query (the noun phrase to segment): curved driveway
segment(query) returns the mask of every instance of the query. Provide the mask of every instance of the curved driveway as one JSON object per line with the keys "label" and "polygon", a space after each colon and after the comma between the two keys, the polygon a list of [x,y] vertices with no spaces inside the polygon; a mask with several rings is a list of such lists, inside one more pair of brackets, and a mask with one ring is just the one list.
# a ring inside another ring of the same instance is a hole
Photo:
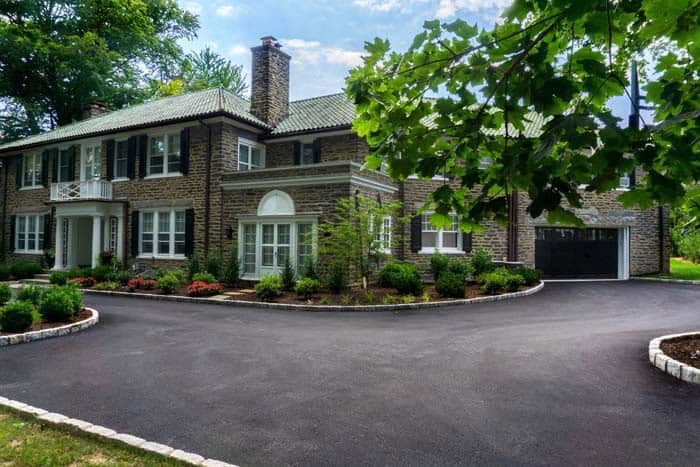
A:
{"label": "curved driveway", "polygon": [[700,329],[700,287],[634,282],[548,284],[540,294],[518,300],[408,313],[311,313],[234,308],[91,296],[85,301],[100,310],[102,323],[82,333],[0,350],[0,395],[238,465],[448,465],[452,464],[587,465],[699,465],[700,387],[690,386],[652,369],[647,360],[647,341],[662,334]]}

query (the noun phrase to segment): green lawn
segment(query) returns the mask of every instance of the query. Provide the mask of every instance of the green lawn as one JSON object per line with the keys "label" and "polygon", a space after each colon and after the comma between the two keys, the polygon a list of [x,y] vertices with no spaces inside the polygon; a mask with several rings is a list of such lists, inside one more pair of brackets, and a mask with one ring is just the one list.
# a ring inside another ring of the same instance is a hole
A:
{"label": "green lawn", "polygon": [[670,267],[671,271],[670,275],[660,275],[660,277],[683,280],[696,280],[700,281],[700,264],[695,264],[676,258],[672,258]]}
{"label": "green lawn", "polygon": [[159,456],[120,446],[111,443],[77,435],[18,416],[0,408],[0,466],[62,466],[66,465],[75,466],[181,466],[185,464]]}

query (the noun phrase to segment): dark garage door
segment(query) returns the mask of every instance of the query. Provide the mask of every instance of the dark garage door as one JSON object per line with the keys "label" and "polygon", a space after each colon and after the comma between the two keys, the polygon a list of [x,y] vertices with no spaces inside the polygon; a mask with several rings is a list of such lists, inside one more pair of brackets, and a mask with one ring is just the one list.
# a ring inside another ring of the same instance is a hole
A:
{"label": "dark garage door", "polygon": [[536,228],[535,262],[536,267],[542,270],[545,278],[618,278],[618,230],[597,228],[585,229],[563,228],[547,228]]}

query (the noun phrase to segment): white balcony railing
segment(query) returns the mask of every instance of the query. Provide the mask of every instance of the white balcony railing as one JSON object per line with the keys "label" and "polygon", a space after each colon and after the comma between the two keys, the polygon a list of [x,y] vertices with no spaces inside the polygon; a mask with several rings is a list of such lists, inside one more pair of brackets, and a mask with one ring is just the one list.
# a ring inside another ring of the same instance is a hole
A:
{"label": "white balcony railing", "polygon": [[110,181],[96,180],[89,180],[87,181],[52,183],[50,195],[51,201],[97,200],[112,200],[112,185]]}

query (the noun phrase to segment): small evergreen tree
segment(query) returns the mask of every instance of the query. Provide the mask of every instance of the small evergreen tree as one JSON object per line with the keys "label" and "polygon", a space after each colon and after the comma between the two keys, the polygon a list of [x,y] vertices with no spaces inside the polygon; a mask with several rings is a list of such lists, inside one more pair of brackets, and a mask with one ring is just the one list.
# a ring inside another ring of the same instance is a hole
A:
{"label": "small evergreen tree", "polygon": [[229,287],[233,287],[237,285],[240,279],[240,263],[238,255],[238,250],[237,245],[233,242],[231,249],[230,256],[227,261],[222,277],[222,282]]}
{"label": "small evergreen tree", "polygon": [[191,255],[188,261],[187,268],[187,277],[188,281],[192,281],[194,275],[203,272],[201,263],[200,258],[198,254],[195,253]]}
{"label": "small evergreen tree", "polygon": [[206,272],[211,274],[219,280],[222,271],[221,269],[222,261],[221,252],[218,248],[214,248],[208,253],[206,260]]}
{"label": "small evergreen tree", "polygon": [[288,254],[285,259],[283,269],[281,273],[281,277],[283,285],[283,289],[286,291],[290,291],[294,290],[296,284],[295,277],[295,273]]}

